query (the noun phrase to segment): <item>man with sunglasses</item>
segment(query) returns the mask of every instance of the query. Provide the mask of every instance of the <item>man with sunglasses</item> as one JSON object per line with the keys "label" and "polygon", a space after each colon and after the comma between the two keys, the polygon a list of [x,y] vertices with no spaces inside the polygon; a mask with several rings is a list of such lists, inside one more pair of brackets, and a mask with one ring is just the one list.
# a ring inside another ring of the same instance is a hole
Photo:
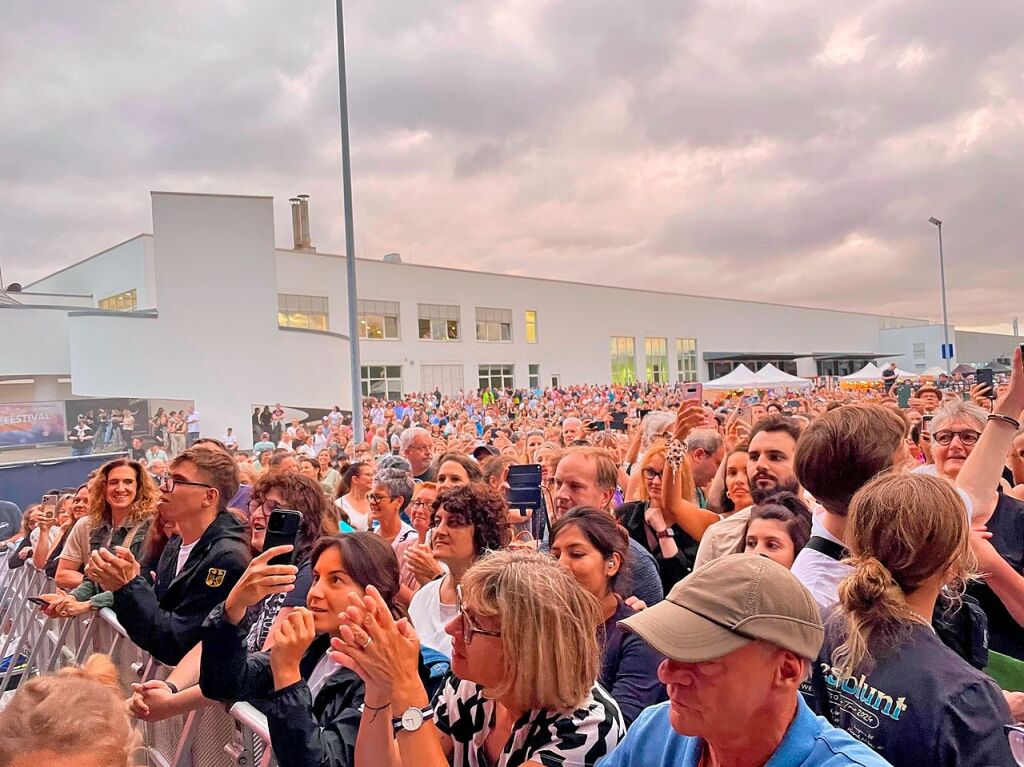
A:
{"label": "man with sunglasses", "polygon": [[127,549],[118,546],[114,553],[103,548],[92,555],[87,572],[101,587],[114,595],[113,610],[132,641],[164,664],[175,665],[198,642],[201,625],[213,607],[223,601],[244,571],[250,558],[246,525],[228,510],[227,503],[238,491],[238,471],[234,460],[227,453],[194,446],[171,460],[168,473],[159,478],[160,499],[159,510],[163,519],[176,525],[178,532],[167,544],[159,560],[154,586],[140,575],[140,565]]}
{"label": "man with sunglasses", "polygon": [[[1024,593],[1024,504],[1007,493],[1000,486],[995,507],[987,521],[975,519],[975,552],[979,560],[979,571],[992,574],[983,580],[970,583],[967,593],[977,599],[988,618],[989,646],[992,650],[1024,661],[1024,630],[1008,607],[1015,602],[1019,604]],[[973,403],[951,400],[936,411],[931,426],[932,457],[935,463],[920,467],[915,471],[935,473],[957,482],[968,458],[976,449],[988,422],[989,413]],[[1011,430],[1012,424],[1000,425],[1003,430]]]}

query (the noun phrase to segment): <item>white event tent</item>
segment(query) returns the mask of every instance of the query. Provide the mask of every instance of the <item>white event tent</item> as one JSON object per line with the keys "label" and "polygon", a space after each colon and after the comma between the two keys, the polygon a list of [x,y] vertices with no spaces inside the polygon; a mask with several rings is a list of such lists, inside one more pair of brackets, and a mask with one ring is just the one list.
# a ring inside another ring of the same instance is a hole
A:
{"label": "white event tent", "polygon": [[[881,383],[882,379],[882,370],[873,363],[868,363],[859,371],[841,377],[839,380],[852,383],[865,382],[876,382]],[[918,374],[896,368],[897,379],[914,378],[919,378]]]}
{"label": "white event tent", "polygon": [[754,373],[747,367],[743,364],[741,364],[729,373],[721,377],[704,383],[703,388],[720,390],[758,388],[761,384],[757,380]]}
{"label": "white event tent", "polygon": [[754,377],[760,387],[770,388],[789,387],[810,387],[813,383],[809,380],[792,375],[781,370],[772,364],[770,362],[755,373]]}

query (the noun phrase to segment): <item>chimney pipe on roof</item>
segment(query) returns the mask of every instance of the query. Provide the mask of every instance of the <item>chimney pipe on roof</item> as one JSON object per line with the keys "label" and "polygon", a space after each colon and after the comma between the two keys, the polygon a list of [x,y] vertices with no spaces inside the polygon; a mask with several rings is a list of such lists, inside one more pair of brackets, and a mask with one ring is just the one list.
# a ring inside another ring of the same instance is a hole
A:
{"label": "chimney pipe on roof", "polygon": [[309,219],[308,195],[302,194],[289,200],[292,207],[293,241],[295,250],[310,252],[317,250],[312,246],[311,241]]}

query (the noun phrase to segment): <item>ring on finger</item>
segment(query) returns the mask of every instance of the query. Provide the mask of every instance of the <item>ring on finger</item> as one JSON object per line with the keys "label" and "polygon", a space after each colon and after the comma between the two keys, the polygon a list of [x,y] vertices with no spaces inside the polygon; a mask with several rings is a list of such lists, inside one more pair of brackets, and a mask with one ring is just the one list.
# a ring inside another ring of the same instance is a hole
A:
{"label": "ring on finger", "polygon": [[365,651],[366,649],[373,641],[372,637],[367,636],[365,642],[359,646],[359,649]]}

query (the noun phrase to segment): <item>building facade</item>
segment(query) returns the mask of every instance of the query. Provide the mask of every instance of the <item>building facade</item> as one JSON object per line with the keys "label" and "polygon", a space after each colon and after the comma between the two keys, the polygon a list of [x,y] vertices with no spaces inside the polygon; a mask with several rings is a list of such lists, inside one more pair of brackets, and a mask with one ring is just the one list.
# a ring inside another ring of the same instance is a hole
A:
{"label": "building facade", "polygon": [[[142,234],[7,295],[0,308],[5,329],[0,367],[0,384],[0,402],[91,396],[195,400],[206,433],[219,434],[231,425],[245,445],[252,404],[277,402],[310,407],[350,406],[345,256],[316,252],[297,231],[295,249],[275,249],[272,198],[153,193],[153,234]],[[942,328],[918,319],[816,309],[596,285],[605,275],[580,273],[578,283],[403,263],[393,254],[382,260],[357,259],[359,334],[363,393],[394,397],[417,391],[455,392],[483,387],[539,387],[588,383],[707,380],[725,374],[741,363],[755,369],[769,362],[800,376],[841,375],[860,369],[866,362],[895,360],[906,370],[941,364]],[[956,333],[958,352],[967,344],[972,355],[1012,350],[1014,337]]]}

